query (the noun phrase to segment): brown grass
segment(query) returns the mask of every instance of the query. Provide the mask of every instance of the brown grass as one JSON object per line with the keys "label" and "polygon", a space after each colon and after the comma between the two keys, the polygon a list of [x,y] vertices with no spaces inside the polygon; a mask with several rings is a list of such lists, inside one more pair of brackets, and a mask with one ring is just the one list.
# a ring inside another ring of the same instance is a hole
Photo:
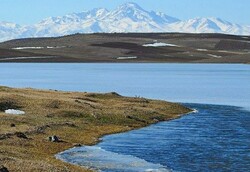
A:
{"label": "brown grass", "polygon": [[[122,132],[145,126],[160,121],[174,119],[191,110],[180,105],[163,101],[126,97],[121,96],[116,93],[99,94],[91,93],[69,92],[50,91],[29,89],[16,89],[4,87],[0,87],[0,165],[4,165],[11,171],[89,171],[86,169],[65,163],[54,158],[55,154],[72,147],[77,144],[92,145],[98,142],[98,138],[104,135],[113,133]],[[10,108],[17,108],[26,112],[26,114],[21,116],[13,115],[6,115],[3,111]],[[56,135],[63,141],[58,143],[49,142],[47,138],[52,135]],[[28,137],[28,139],[20,137],[20,132]],[[15,124],[15,127],[11,126],[11,124]]]}

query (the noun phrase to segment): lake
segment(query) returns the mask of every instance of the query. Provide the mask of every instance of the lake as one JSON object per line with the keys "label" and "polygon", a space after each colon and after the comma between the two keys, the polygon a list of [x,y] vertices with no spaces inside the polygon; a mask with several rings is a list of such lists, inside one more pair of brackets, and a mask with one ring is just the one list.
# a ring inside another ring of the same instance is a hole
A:
{"label": "lake", "polygon": [[104,92],[110,92],[114,91],[127,96],[140,96],[183,103],[187,106],[199,111],[196,113],[190,114],[178,119],[153,125],[142,129],[120,134],[105,136],[102,142],[95,146],[89,147],[74,148],[57,155],[57,157],[71,163],[87,166],[91,168],[103,171],[197,171],[250,171],[250,165],[250,90],[250,65],[232,64],[9,64],[0,64],[0,85],[4,85],[14,87],[27,87],[73,91]]}

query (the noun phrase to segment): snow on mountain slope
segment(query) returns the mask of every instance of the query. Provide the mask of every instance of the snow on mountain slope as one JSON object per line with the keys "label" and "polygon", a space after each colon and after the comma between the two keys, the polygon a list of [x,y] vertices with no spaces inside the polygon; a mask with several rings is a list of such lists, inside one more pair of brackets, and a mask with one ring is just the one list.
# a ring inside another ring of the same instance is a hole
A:
{"label": "snow on mountain slope", "polygon": [[19,37],[20,33],[21,34],[25,31],[24,27],[21,26],[13,23],[7,22],[0,22],[0,41],[4,40],[13,39]]}
{"label": "snow on mountain slope", "polygon": [[179,22],[171,24],[170,26],[172,29],[173,30],[178,32],[205,33],[223,33],[227,34],[244,35],[249,35],[250,33],[249,27],[237,25],[238,24],[233,24],[227,21],[217,18],[211,18],[213,17],[209,18],[197,18]]}
{"label": "snow on mountain slope", "polygon": [[77,33],[85,33],[106,32],[110,33],[117,32],[176,32],[199,33],[223,33],[241,35],[250,35],[250,26],[242,26],[235,24],[216,18],[199,18],[182,21],[178,19],[159,12],[150,11],[150,12],[143,9],[138,5],[134,3],[126,3],[111,11],[103,8],[98,8],[88,11],[70,14],[60,17],[50,17],[39,22],[39,23],[29,26],[21,26],[16,24],[5,22],[0,22],[0,41],[18,38],[35,37],[43,37],[60,36]]}

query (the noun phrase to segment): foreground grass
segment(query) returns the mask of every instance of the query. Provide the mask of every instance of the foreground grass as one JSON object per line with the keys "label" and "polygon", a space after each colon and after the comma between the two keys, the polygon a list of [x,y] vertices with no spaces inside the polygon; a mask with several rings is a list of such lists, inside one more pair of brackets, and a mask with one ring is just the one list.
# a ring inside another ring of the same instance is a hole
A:
{"label": "foreground grass", "polygon": [[[55,154],[72,147],[77,144],[92,145],[98,142],[98,138],[104,135],[113,133],[122,132],[142,127],[161,121],[177,118],[182,114],[189,112],[191,110],[178,104],[163,101],[140,98],[123,97],[115,93],[99,94],[91,93],[69,92],[50,91],[29,89],[16,89],[4,87],[0,87],[0,165],[3,165],[11,171],[66,171],[89,171],[86,169],[65,163],[54,158]],[[15,115],[8,115],[3,112],[7,109],[17,109],[25,111],[27,113],[21,116]],[[52,135],[56,135],[63,141],[56,143],[49,142],[47,138]],[[22,134],[28,137],[23,139]]]}

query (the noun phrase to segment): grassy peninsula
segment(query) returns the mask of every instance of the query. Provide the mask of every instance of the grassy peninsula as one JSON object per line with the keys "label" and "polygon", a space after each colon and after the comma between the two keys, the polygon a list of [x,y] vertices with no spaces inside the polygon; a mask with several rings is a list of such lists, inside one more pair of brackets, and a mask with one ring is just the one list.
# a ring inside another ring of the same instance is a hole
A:
{"label": "grassy peninsula", "polygon": [[[65,92],[54,90],[16,89],[17,88],[0,87],[0,166],[3,165],[10,171],[67,171],[88,171],[87,169],[62,162],[54,157],[55,154],[79,144],[92,145],[98,142],[98,138],[107,134],[122,132],[150,125],[157,122],[178,118],[182,114],[190,112],[190,109],[178,104],[164,101],[147,99],[138,97],[124,97],[116,93],[96,94],[98,93]],[[25,115],[13,115],[4,113],[6,109],[16,109],[24,111]],[[48,137],[54,135],[58,136],[62,142],[49,142]]]}

